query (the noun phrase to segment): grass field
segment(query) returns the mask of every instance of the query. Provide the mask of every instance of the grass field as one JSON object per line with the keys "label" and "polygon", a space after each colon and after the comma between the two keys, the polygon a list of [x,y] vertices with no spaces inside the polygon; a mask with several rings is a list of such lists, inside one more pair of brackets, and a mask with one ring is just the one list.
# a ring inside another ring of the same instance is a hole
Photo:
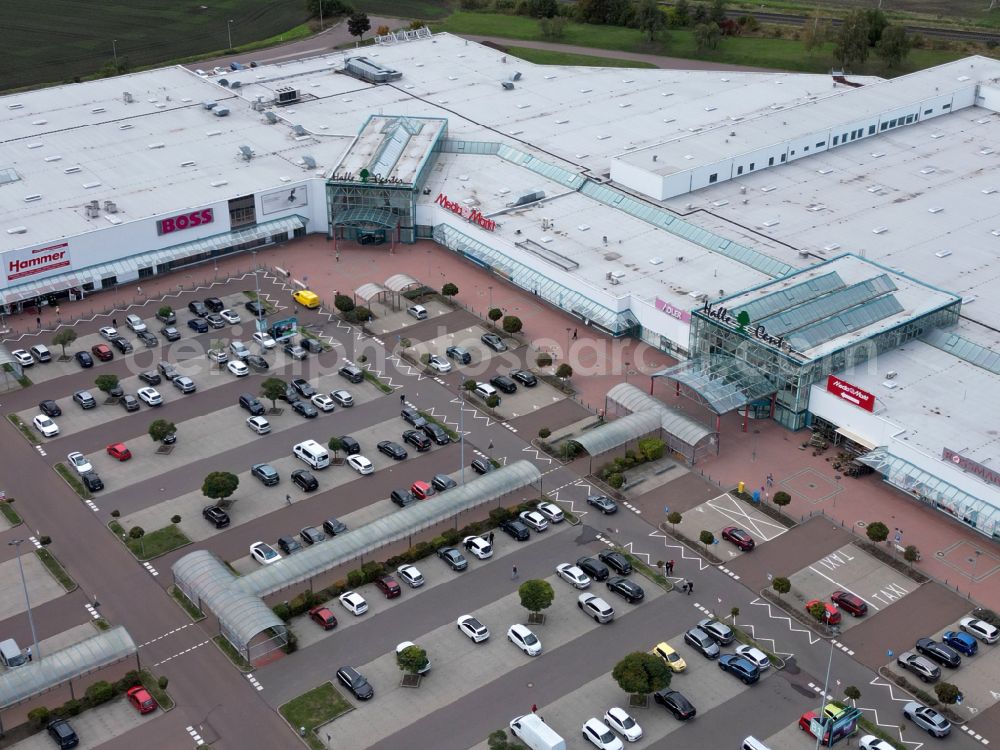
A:
{"label": "grass field", "polygon": [[[930,25],[965,26],[970,22],[976,25],[992,27],[1000,26],[1000,8],[988,11],[989,0],[891,0],[882,4],[882,10],[890,18],[896,17],[916,23],[923,21]],[[855,8],[870,9],[878,6],[878,0],[820,0],[818,6],[822,14],[831,16],[843,14]],[[766,10],[772,12],[785,12],[811,16],[818,4],[801,0],[773,0],[766,4]],[[761,8],[760,2],[735,2],[729,7],[743,9],[750,13]]]}
{"label": "grass field", "polygon": [[352,5],[372,16],[376,15],[389,17],[428,20],[436,20],[441,19],[449,15],[453,9],[449,0],[353,0]]}
{"label": "grass field", "polygon": [[654,64],[614,58],[608,58],[556,51],[534,49],[525,47],[511,46],[507,47],[509,54],[533,63],[543,65],[637,68],[655,68]]}
{"label": "grass field", "polygon": [[133,68],[228,48],[230,19],[233,45],[237,46],[281,34],[303,23],[307,18],[304,0],[216,0],[211,3],[182,3],[157,0],[108,0],[98,3],[75,0],[50,0],[44,3],[0,2],[0,27],[4,32],[5,63],[0,74],[0,90],[41,83],[65,81],[91,75],[113,61],[115,45],[120,63],[125,57]]}

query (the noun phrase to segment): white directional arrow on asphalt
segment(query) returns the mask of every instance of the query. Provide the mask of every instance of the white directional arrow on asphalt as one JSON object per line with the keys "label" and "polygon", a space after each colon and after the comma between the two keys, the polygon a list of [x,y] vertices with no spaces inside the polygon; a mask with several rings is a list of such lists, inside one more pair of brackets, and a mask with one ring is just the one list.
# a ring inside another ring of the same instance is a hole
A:
{"label": "white directional arrow on asphalt", "polygon": [[994,700],[1000,700],[1000,693],[991,690],[990,693]]}

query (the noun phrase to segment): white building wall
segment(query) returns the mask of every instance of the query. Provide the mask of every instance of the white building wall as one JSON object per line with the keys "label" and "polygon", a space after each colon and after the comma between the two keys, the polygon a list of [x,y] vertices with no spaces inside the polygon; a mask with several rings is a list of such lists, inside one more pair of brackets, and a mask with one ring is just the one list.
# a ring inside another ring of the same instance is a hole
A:
{"label": "white building wall", "polygon": [[1000,87],[988,85],[979,85],[974,104],[978,106],[993,112],[1000,112]]}
{"label": "white building wall", "polygon": [[614,157],[610,160],[611,170],[611,179],[616,182],[632,186],[643,193],[650,196],[663,196],[665,176],[655,173],[656,164],[650,155],[648,168],[626,162]]}

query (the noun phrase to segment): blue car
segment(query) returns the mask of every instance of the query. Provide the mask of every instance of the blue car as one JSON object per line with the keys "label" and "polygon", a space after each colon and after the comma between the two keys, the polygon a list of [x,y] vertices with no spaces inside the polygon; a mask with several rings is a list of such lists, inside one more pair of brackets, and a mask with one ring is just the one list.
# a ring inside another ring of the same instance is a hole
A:
{"label": "blue car", "polygon": [[188,321],[188,327],[199,333],[206,333],[208,330],[208,324],[203,318],[194,318]]}
{"label": "blue car", "polygon": [[760,676],[759,668],[743,657],[735,654],[725,654],[719,658],[719,668],[732,674],[748,685],[757,682]]}
{"label": "blue car", "polygon": [[946,631],[941,638],[944,643],[960,653],[967,656],[972,656],[976,654],[978,650],[978,643],[974,637],[964,632],[956,631]]}

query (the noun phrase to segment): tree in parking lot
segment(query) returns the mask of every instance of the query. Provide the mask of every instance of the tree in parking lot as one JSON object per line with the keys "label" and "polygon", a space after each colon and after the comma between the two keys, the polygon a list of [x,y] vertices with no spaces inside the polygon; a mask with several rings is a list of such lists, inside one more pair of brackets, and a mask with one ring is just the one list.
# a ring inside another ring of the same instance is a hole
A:
{"label": "tree in parking lot", "polygon": [[409,674],[418,674],[421,670],[425,669],[429,661],[425,650],[416,645],[411,645],[396,654],[397,664],[402,671]]}
{"label": "tree in parking lot", "polygon": [[134,526],[129,530],[128,534],[131,539],[140,539],[146,534],[143,528],[139,526]]}
{"label": "tree in parking lot", "polygon": [[160,442],[168,435],[176,432],[176,427],[174,423],[164,419],[157,419],[152,422],[149,427],[148,433],[154,442]]}
{"label": "tree in parking lot", "polygon": [[843,692],[845,697],[851,701],[856,707],[856,702],[861,696],[861,692],[856,686],[850,685],[844,688]]}
{"label": "tree in parking lot", "polygon": [[502,327],[504,331],[510,334],[514,334],[519,332],[523,329],[523,324],[520,318],[516,316],[512,316],[508,315],[503,318]]}
{"label": "tree in parking lot", "polygon": [[661,658],[647,652],[634,652],[627,655],[616,664],[612,672],[612,676],[623,691],[630,694],[637,694],[643,696],[669,687],[672,675],[670,669]]}
{"label": "tree in parking lot", "polygon": [[883,542],[888,538],[889,532],[889,528],[882,522],[879,521],[868,524],[866,530],[866,534],[870,541],[877,543]]}
{"label": "tree in parking lot", "polygon": [[553,361],[551,354],[544,352],[539,354],[536,358],[536,365],[540,368],[550,367],[552,365]]}
{"label": "tree in parking lot", "polygon": [[75,331],[71,328],[63,328],[55,334],[51,342],[53,346],[60,346],[62,350],[62,356],[66,357],[66,347],[76,341],[77,335]]}
{"label": "tree in parking lot", "polygon": [[228,498],[233,495],[237,488],[239,483],[238,477],[233,473],[221,472],[213,472],[207,475],[203,483],[202,489],[203,495],[211,499],[219,501],[220,506],[224,504],[228,505]]}
{"label": "tree in parking lot", "polygon": [[943,704],[952,705],[956,703],[961,693],[957,686],[951,683],[945,682],[941,682],[934,685],[934,690],[937,697]]}
{"label": "tree in parking lot", "polygon": [[495,410],[500,403],[500,397],[496,394],[491,394],[486,400],[486,406],[492,410]]}
{"label": "tree in parking lot", "polygon": [[772,587],[780,596],[789,592],[791,588],[790,580],[786,577],[775,577],[772,581]]}
{"label": "tree in parking lot", "polygon": [[671,524],[672,528],[672,533],[675,532],[676,523],[677,524],[682,522],[682,514],[676,511],[674,511],[669,513],[667,517],[667,521]]}
{"label": "tree in parking lot", "polygon": [[913,545],[907,545],[904,550],[903,557],[910,565],[912,568],[913,563],[920,559],[920,553],[918,548]]}
{"label": "tree in parking lot", "polygon": [[343,444],[342,440],[338,437],[331,437],[328,441],[328,446],[329,450],[333,451],[335,459],[339,457],[339,451],[343,450]]}
{"label": "tree in parking lot", "polygon": [[268,378],[261,383],[261,395],[271,401],[272,405],[272,409],[276,407],[276,401],[285,396],[287,388],[286,382],[279,378]]}
{"label": "tree in parking lot", "polygon": [[159,307],[157,315],[163,318],[169,317],[173,312],[172,306],[166,305]]}
{"label": "tree in parking lot", "polygon": [[455,296],[460,292],[456,284],[450,282],[443,285],[442,290],[442,296],[449,297]]}
{"label": "tree in parking lot", "polygon": [[543,609],[548,608],[552,603],[554,599],[554,591],[551,585],[547,581],[538,579],[532,579],[526,581],[519,586],[518,593],[520,597],[521,605],[530,612],[538,614]]}
{"label": "tree in parking lot", "polygon": [[334,301],[334,305],[337,310],[343,313],[349,312],[355,309],[355,304],[352,298],[346,295],[336,294]]}
{"label": "tree in parking lot", "polygon": [[95,384],[102,392],[107,393],[119,385],[119,376],[112,374],[104,374],[99,376],[95,380]]}
{"label": "tree in parking lot", "polygon": [[476,388],[477,382],[475,379],[468,379],[463,382],[462,386],[464,390],[472,392]]}
{"label": "tree in parking lot", "polygon": [[498,308],[492,308],[487,312],[487,317],[494,323],[499,320],[503,317],[503,312]]}
{"label": "tree in parking lot", "polygon": [[791,502],[791,496],[787,492],[779,491],[774,494],[773,503],[779,508],[779,512]]}
{"label": "tree in parking lot", "polygon": [[555,373],[556,377],[564,380],[570,378],[573,374],[573,370],[572,366],[565,362],[560,364]]}
{"label": "tree in parking lot", "polygon": [[699,535],[699,540],[706,548],[715,542],[714,534],[710,531],[706,530],[702,530]]}

